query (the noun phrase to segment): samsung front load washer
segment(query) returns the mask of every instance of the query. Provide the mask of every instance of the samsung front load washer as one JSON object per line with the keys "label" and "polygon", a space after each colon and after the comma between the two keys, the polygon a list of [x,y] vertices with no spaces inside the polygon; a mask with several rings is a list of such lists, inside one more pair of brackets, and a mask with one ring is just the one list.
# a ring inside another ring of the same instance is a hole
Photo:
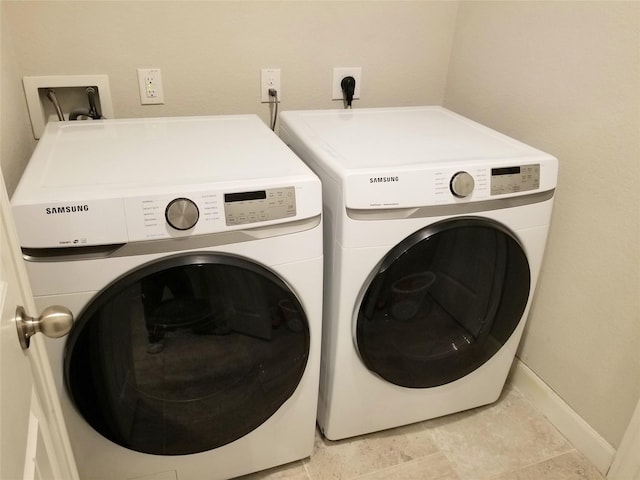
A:
{"label": "samsung front load washer", "polygon": [[323,186],[325,237],[325,297],[318,422],[326,438],[334,440],[407,424],[491,403],[499,397],[515,354],[536,285],[548,231],[557,174],[557,159],[438,106],[327,111],[302,111],[281,113],[280,137],[320,176]]}
{"label": "samsung front load washer", "polygon": [[46,341],[81,479],[143,479],[147,480],[226,479],[310,456],[314,442],[321,335],[322,259],[321,181],[254,115],[49,123],[11,201],[37,307],[62,303],[73,311],[76,320],[68,338]]}

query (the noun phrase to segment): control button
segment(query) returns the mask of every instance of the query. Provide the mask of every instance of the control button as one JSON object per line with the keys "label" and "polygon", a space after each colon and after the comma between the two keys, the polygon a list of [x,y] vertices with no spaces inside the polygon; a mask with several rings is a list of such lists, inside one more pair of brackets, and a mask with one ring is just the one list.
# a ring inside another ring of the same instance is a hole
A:
{"label": "control button", "polygon": [[474,188],[475,184],[473,177],[468,173],[464,171],[461,171],[454,174],[451,179],[450,184],[450,189],[452,194],[457,197],[462,198],[466,197],[472,193]]}
{"label": "control button", "polygon": [[191,200],[187,198],[176,198],[169,203],[165,211],[165,218],[170,226],[177,230],[189,230],[195,226],[199,218],[199,211],[197,205]]}

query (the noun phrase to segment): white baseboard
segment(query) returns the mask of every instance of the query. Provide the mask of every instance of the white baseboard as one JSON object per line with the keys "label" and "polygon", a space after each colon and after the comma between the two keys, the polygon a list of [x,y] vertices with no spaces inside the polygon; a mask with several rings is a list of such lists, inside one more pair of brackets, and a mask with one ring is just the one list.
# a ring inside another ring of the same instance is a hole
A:
{"label": "white baseboard", "polygon": [[533,406],[537,408],[567,439],[580,452],[605,476],[613,460],[616,450],[603,438],[556,393],[520,360],[516,358],[509,377],[509,382],[517,388]]}

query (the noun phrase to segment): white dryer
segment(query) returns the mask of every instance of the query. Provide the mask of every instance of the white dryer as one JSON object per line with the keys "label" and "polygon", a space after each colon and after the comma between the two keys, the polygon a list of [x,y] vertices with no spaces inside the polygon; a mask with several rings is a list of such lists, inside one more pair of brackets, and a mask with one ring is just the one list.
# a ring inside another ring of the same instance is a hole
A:
{"label": "white dryer", "polygon": [[321,334],[322,260],[321,181],[255,115],[237,116],[162,118],[49,123],[11,200],[36,304],[41,309],[54,303],[68,306],[76,320],[68,339],[46,341],[80,475],[84,479],[202,480],[230,478],[309,456],[314,444]]}
{"label": "white dryer", "polygon": [[326,438],[334,440],[403,425],[491,403],[499,397],[514,357],[535,289],[548,231],[557,174],[557,159],[440,107],[408,107],[328,111],[295,111],[281,113],[280,137],[319,175],[323,183],[325,238],[325,299],[318,422]]}

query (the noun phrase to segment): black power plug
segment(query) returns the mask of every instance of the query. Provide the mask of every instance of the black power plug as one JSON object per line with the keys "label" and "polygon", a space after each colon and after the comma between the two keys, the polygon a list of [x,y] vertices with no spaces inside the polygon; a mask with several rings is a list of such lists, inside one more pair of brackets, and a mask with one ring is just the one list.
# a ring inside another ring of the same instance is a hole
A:
{"label": "black power plug", "polygon": [[352,101],[354,96],[356,83],[355,78],[351,76],[347,76],[342,79],[341,83],[341,87],[343,92],[343,96],[345,103],[345,108],[352,108]]}

